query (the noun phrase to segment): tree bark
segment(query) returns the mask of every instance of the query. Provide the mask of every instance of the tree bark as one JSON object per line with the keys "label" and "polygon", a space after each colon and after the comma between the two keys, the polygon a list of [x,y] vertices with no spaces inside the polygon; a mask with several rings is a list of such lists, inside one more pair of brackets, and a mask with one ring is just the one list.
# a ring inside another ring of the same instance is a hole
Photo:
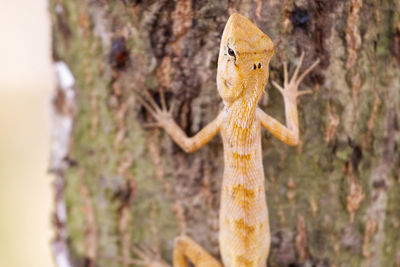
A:
{"label": "tree bark", "polygon": [[[304,70],[319,57],[321,63],[303,82],[300,89],[313,89],[313,95],[301,97],[299,105],[300,145],[292,148],[275,139],[267,132],[263,133],[263,154],[266,190],[272,235],[272,246],[267,266],[400,266],[400,160],[399,156],[400,72],[400,0],[352,0],[295,0],[165,1],[51,0],[50,9],[53,23],[54,61],[66,61],[74,76],[77,104],[69,152],[63,159],[66,167],[58,173],[63,180],[62,195],[67,207],[66,227],[70,261],[77,266],[130,266],[131,259],[138,257],[133,251],[138,246],[150,247],[166,261],[171,262],[174,237],[182,233],[188,234],[218,258],[218,214],[220,189],[223,167],[222,141],[217,137],[195,154],[186,155],[162,130],[143,127],[153,120],[135,97],[134,91],[148,89],[159,100],[158,89],[165,90],[168,102],[175,101],[174,118],[188,135],[193,135],[216,116],[223,105],[216,90],[216,68],[220,37],[229,14],[238,12],[248,17],[275,42],[275,54],[270,66],[270,79],[281,82],[283,78],[282,63],[286,61],[293,72],[301,52],[305,51]],[[260,104],[264,111],[284,122],[284,108],[281,96],[269,83]],[[59,106],[66,98],[54,102]]]}

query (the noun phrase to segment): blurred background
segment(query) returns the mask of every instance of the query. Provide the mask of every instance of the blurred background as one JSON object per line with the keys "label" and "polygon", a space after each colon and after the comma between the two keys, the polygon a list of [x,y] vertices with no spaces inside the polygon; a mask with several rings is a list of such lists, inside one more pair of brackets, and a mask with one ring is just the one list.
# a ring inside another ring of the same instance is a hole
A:
{"label": "blurred background", "polygon": [[32,1],[28,0],[9,1],[3,0],[0,4],[0,154],[0,267],[54,266],[50,243],[52,235],[51,213],[53,200],[51,186],[54,177],[48,174],[50,143],[50,102],[53,85],[53,72],[51,64],[51,31],[47,0]]}
{"label": "blurred background", "polygon": [[[302,97],[299,103],[300,145],[290,148],[264,130],[262,137],[266,192],[270,216],[272,241],[268,266],[363,266],[367,267],[400,266],[400,118],[400,0],[348,0],[221,0],[108,1],[104,0],[25,0],[3,1],[0,9],[0,267],[38,266],[77,267],[85,266],[129,267],[138,257],[134,249],[143,246],[151,249],[155,255],[170,263],[175,235],[186,233],[218,259],[218,218],[223,159],[221,138],[217,137],[196,153],[186,155],[162,130],[142,127],[153,120],[136,98],[134,91],[148,90],[156,100],[160,100],[159,89],[164,90],[168,102],[175,100],[174,118],[188,135],[193,135],[217,115],[222,106],[216,88],[215,79],[220,37],[229,16],[235,11],[248,17],[274,41],[275,53],[270,65],[270,78],[280,83],[283,78],[283,62],[287,62],[291,73],[299,62],[300,52],[305,52],[302,72],[318,58],[320,63],[301,84],[300,90],[313,90],[313,94]],[[285,117],[282,96],[268,84],[258,106],[283,123]]]}

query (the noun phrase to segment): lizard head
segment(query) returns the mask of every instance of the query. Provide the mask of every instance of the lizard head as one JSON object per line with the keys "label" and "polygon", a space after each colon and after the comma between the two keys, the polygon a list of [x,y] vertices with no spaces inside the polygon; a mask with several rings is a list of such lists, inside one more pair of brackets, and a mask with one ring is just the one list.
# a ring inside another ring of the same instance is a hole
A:
{"label": "lizard head", "polygon": [[268,80],[269,72],[269,62],[273,54],[273,44],[270,38],[265,34],[247,18],[237,13],[233,13],[230,17],[226,25],[222,36],[218,61],[217,83],[218,91],[224,102],[228,106],[238,99],[246,94],[247,96],[254,97],[258,100],[264,91],[265,86]]}

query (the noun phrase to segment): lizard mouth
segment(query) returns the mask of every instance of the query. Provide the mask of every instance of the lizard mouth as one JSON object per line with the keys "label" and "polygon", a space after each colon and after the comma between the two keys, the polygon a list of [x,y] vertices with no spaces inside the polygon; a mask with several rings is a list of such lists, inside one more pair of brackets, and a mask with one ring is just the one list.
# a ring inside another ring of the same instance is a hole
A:
{"label": "lizard mouth", "polygon": [[230,82],[231,81],[225,80],[224,82],[226,87],[230,88],[232,85]]}

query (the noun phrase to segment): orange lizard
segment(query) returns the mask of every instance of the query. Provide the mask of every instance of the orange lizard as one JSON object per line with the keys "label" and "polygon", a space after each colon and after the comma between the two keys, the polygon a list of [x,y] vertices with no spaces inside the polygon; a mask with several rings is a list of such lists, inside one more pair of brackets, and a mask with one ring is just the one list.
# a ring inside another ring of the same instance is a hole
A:
{"label": "orange lizard", "polygon": [[[224,151],[224,168],[219,219],[219,245],[224,267],[265,266],[270,247],[270,232],[268,212],[264,187],[264,176],[261,146],[261,128],[264,128],[286,144],[294,146],[298,144],[299,136],[297,105],[297,97],[311,91],[298,91],[298,86],[303,79],[320,61],[315,61],[304,73],[298,76],[304,55],[303,53],[293,76],[289,82],[286,62],[284,65],[284,83],[282,87],[275,82],[272,82],[284,98],[287,127],[262,111],[257,105],[267,83],[269,75],[269,63],[274,51],[272,40],[248,19],[236,13],[230,16],[223,33],[219,52],[217,76],[217,87],[224,104],[224,108],[215,119],[193,137],[187,137],[183,130],[174,122],[171,110],[167,110],[163,93],[161,102],[162,107],[158,106],[148,93],[142,99],[138,94],[138,99],[154,117],[158,126],[162,127],[179,146],[187,153],[194,152],[210,141],[220,131],[222,136]],[[172,264],[176,267],[188,267],[188,260],[198,267],[221,267],[221,263],[214,258],[188,236],[178,236],[175,241]],[[155,263],[148,266],[162,266],[164,265]]]}

